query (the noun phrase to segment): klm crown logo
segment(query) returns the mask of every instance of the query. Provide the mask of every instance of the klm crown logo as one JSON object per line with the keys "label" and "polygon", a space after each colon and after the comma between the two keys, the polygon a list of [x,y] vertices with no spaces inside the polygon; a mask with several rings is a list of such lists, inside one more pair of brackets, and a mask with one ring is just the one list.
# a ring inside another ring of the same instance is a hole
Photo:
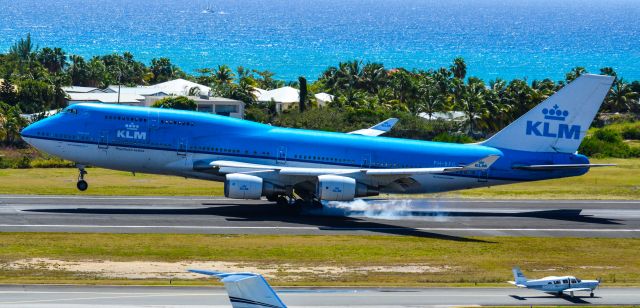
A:
{"label": "klm crown logo", "polygon": [[128,130],[138,130],[139,126],[139,125],[132,123],[128,124],[125,124],[125,128]]}
{"label": "klm crown logo", "polygon": [[128,123],[130,124],[125,124],[125,130],[117,130],[116,136],[119,138],[138,140],[146,140],[146,132],[142,132],[138,131],[139,127],[140,126],[134,123]]}
{"label": "klm crown logo", "polygon": [[560,110],[558,104],[554,105],[552,109],[543,108],[542,112],[545,116],[543,117],[548,120],[565,121],[566,117],[570,114],[567,110]]}
{"label": "klm crown logo", "polygon": [[479,168],[487,168],[487,164],[483,161],[481,161],[477,162],[474,166],[474,167]]}
{"label": "klm crown logo", "polygon": [[536,121],[528,120],[526,123],[526,135],[533,136],[537,136],[561,139],[570,139],[579,140],[581,132],[581,125],[570,125],[563,123],[557,123],[566,121],[569,114],[569,110],[562,110],[557,104],[550,108],[543,108],[542,112],[544,116],[544,120],[548,120],[550,122],[544,121]]}

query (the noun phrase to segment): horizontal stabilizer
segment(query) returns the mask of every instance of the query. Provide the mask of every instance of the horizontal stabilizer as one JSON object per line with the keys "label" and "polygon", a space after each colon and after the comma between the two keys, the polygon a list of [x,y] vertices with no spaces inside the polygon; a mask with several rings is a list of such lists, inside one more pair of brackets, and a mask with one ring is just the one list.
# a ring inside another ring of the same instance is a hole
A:
{"label": "horizontal stabilizer", "polygon": [[516,282],[512,281],[506,281],[509,283],[517,287],[524,288],[528,287],[527,286],[522,284],[517,284]]}
{"label": "horizontal stabilizer", "polygon": [[378,136],[383,134],[391,130],[395,124],[399,121],[397,118],[390,118],[386,120],[366,129],[362,129],[355,131],[350,132],[347,134],[352,134],[370,136]]}
{"label": "horizontal stabilizer", "polygon": [[577,169],[597,167],[602,167],[617,166],[614,164],[551,164],[549,165],[515,165],[511,168],[522,170],[531,170],[550,171],[554,170],[573,169]]}

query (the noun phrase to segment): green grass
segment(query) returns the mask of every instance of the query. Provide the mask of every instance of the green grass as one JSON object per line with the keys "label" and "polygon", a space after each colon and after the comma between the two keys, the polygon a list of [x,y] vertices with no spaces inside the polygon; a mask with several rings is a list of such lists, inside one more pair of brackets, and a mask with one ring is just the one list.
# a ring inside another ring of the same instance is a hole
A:
{"label": "green grass", "polygon": [[[90,187],[87,192],[79,192],[75,187],[77,176],[77,170],[68,168],[52,168],[48,169],[0,169],[0,194],[46,194],[69,195],[171,195],[220,196],[224,193],[222,183],[176,177],[141,174],[134,176],[130,173],[96,168],[89,168],[87,177]],[[592,161],[596,163],[616,163],[618,167],[594,168],[584,176],[553,180],[508,185],[460,191],[430,196],[441,197],[486,198],[531,198],[554,199],[640,199],[640,159],[603,159]]]}
{"label": "green grass", "polygon": [[450,197],[478,198],[549,199],[640,199],[640,159],[618,159],[610,158],[606,159],[592,160],[592,163],[612,163],[618,166],[612,167],[592,168],[586,175],[575,177],[543,181],[522,183],[452,192],[443,195]]}
{"label": "green grass", "polygon": [[[176,262],[188,260],[241,262],[250,266],[269,268],[284,264],[294,267],[337,266],[353,267],[382,265],[391,266],[423,265],[448,268],[442,272],[419,274],[392,272],[377,273],[347,272],[328,276],[298,275],[293,279],[285,268],[271,281],[277,285],[380,285],[384,286],[489,285],[507,286],[503,282],[512,279],[510,268],[519,264],[528,276],[535,277],[556,274],[571,274],[586,278],[601,277],[606,285],[640,285],[640,239],[633,239],[490,237],[472,238],[479,241],[457,241],[407,236],[288,236],[266,235],[187,235],[165,234],[85,234],[63,233],[1,233],[0,241],[0,283],[36,282],[63,283],[72,281],[76,283],[131,283],[131,281],[108,279],[61,271],[42,270],[37,268],[16,270],[6,266],[11,261],[34,258],[46,258],[68,261],[92,260],[129,261],[159,261]],[[137,281],[137,283],[163,284],[161,280]]]}

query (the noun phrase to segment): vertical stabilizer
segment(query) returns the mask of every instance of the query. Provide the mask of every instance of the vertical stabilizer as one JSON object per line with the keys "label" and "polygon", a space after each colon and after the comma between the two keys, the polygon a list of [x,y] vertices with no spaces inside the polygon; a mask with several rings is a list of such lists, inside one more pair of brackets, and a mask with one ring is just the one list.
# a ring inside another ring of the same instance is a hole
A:
{"label": "vertical stabilizer", "polygon": [[565,86],[553,95],[538,105],[490,138],[481,144],[496,148],[536,152],[549,152],[572,153],[576,152],[611,86],[615,77],[608,76],[584,74]]}
{"label": "vertical stabilizer", "polygon": [[226,289],[233,308],[262,308],[266,307],[277,308],[286,308],[286,306],[267,282],[261,275],[252,273],[226,273],[197,270],[189,270],[191,272],[218,277],[222,283],[223,282]]}
{"label": "vertical stabilizer", "polygon": [[513,273],[516,286],[517,285],[524,285],[527,281],[527,279],[522,272],[519,267],[515,267],[512,269]]}

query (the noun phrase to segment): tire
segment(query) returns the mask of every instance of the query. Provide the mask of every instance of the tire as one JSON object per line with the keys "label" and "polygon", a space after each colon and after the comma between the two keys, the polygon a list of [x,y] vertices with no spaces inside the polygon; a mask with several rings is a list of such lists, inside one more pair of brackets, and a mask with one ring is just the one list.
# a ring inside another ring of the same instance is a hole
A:
{"label": "tire", "polygon": [[289,204],[289,202],[287,198],[283,196],[280,196],[275,200],[279,206],[288,206]]}
{"label": "tire", "polygon": [[278,201],[278,196],[276,195],[268,195],[267,194],[266,199],[271,202],[275,202]]}
{"label": "tire", "polygon": [[84,191],[88,189],[88,183],[84,180],[79,180],[77,183],[77,189],[81,191]]}
{"label": "tire", "polygon": [[594,293],[592,291],[590,294],[591,299],[592,298],[594,297]]}

